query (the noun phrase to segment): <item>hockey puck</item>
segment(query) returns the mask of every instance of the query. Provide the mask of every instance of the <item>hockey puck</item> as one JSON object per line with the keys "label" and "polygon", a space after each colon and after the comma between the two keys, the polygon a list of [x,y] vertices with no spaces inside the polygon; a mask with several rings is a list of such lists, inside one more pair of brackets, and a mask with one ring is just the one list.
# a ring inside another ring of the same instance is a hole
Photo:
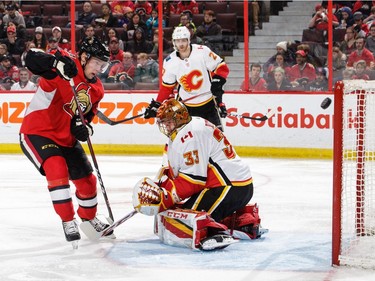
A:
{"label": "hockey puck", "polygon": [[326,98],[322,101],[321,105],[320,105],[322,109],[327,109],[330,105],[332,101],[328,96],[327,98]]}

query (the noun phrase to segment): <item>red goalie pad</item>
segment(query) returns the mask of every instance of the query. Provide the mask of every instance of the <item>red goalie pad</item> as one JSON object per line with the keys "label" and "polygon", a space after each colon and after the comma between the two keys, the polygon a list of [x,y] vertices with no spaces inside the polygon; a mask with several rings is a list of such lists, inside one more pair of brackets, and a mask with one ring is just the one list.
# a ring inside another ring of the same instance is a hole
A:
{"label": "red goalie pad", "polygon": [[222,223],[232,230],[238,230],[245,233],[251,239],[255,239],[259,238],[259,229],[261,220],[259,216],[259,210],[258,206],[255,202],[254,204],[248,204],[243,208],[239,210],[234,214],[225,218],[221,223]]}

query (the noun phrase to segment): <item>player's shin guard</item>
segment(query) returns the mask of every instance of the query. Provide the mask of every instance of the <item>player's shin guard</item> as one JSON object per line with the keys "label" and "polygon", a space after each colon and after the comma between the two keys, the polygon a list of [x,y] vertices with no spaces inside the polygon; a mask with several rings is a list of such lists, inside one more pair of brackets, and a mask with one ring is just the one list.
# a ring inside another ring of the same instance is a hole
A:
{"label": "player's shin guard", "polygon": [[207,213],[184,209],[176,209],[174,210],[167,210],[160,213],[155,217],[155,227],[154,231],[159,237],[162,242],[169,245],[180,246],[196,249],[200,249],[201,241],[209,236],[217,234],[218,232],[227,230],[226,226],[215,222]]}
{"label": "player's shin guard", "polygon": [[76,187],[76,196],[79,206],[77,212],[80,218],[90,220],[94,218],[96,214],[97,208],[97,198],[96,181],[96,177],[92,174],[91,174],[83,178],[76,180],[72,180]]}
{"label": "player's shin guard", "polygon": [[72,221],[74,217],[74,210],[72,202],[71,193],[69,183],[67,166],[64,158],[60,156],[52,156],[47,159],[43,164],[43,168],[45,172],[49,191],[55,211],[60,217],[62,221],[66,222],[68,221]]}

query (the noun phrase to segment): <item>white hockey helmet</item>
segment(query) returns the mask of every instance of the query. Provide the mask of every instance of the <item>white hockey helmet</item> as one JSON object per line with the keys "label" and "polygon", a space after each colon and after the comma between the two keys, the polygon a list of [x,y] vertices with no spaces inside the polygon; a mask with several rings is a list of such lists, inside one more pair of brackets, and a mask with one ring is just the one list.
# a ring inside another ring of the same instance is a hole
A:
{"label": "white hockey helmet", "polygon": [[190,40],[191,34],[189,30],[186,26],[179,26],[175,28],[172,34],[172,40],[174,48],[176,49],[175,43],[174,40],[179,39],[186,39],[188,40],[188,44],[190,44]]}

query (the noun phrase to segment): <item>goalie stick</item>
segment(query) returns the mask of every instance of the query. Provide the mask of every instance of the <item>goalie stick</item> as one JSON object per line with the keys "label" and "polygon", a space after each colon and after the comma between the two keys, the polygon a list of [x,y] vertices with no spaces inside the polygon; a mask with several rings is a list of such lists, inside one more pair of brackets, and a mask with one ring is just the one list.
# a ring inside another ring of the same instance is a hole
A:
{"label": "goalie stick", "polygon": [[[120,120],[114,121],[109,118],[100,111],[98,110],[96,114],[99,118],[107,124],[111,126],[112,126],[129,121],[143,116],[144,114],[145,113],[141,113],[137,115],[127,118]],[[196,98],[202,96],[209,94],[211,92],[207,92],[192,96],[184,100],[182,100],[180,101],[184,103],[188,101]]]}
{"label": "goalie stick", "polygon": [[275,113],[276,110],[275,109],[271,109],[264,115],[260,117],[245,116],[245,115],[238,114],[232,113],[228,113],[228,116],[232,116],[241,118],[254,120],[259,121],[265,121],[272,117]]}

